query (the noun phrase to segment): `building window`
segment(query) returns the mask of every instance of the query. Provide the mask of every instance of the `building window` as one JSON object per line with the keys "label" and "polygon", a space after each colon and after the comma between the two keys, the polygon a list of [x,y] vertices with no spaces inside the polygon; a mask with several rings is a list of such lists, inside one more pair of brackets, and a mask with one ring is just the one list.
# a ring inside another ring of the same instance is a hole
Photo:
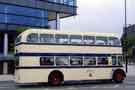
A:
{"label": "building window", "polygon": [[25,7],[16,6],[10,5],[6,5],[6,10],[5,8],[6,12],[6,13],[20,15],[27,16],[36,17],[43,18],[47,18],[48,17],[47,12],[48,11],[38,9],[34,9]]}
{"label": "building window", "polygon": [[40,34],[40,42],[43,43],[55,43],[53,34]]}
{"label": "building window", "polygon": [[0,13],[4,13],[5,11],[5,9],[6,5],[2,4],[0,4]]}
{"label": "building window", "polygon": [[55,61],[57,66],[58,65],[68,65],[69,63],[69,57],[67,56],[56,56]]}
{"label": "building window", "polygon": [[18,6],[14,5],[0,4],[0,14],[1,12],[0,17],[0,21],[1,23],[5,23],[8,24],[6,23],[13,25],[11,24],[16,25],[30,26],[39,27],[44,27],[48,25],[48,11],[46,10],[36,9],[25,7]]}
{"label": "building window", "polygon": [[76,6],[76,0],[49,0],[47,1],[59,3],[72,6]]}
{"label": "building window", "polygon": [[83,58],[81,57],[83,56],[71,56],[70,59],[70,64],[73,65],[82,65]]}
{"label": "building window", "polygon": [[8,15],[6,15],[7,19],[7,21],[5,22],[12,24],[18,24],[22,25],[35,26],[43,26],[47,25],[47,19],[43,19],[30,17],[22,16]]}
{"label": "building window", "polygon": [[96,65],[96,58],[94,57],[89,56],[85,56],[84,59],[84,65]]}
{"label": "building window", "polygon": [[68,36],[69,35],[55,35],[56,43],[59,44],[68,44],[69,41]]}
{"label": "building window", "polygon": [[54,57],[52,56],[48,56],[44,57],[40,57],[40,65],[54,65]]}
{"label": "building window", "polygon": [[96,37],[96,41],[95,44],[98,45],[107,45],[107,37]]}
{"label": "building window", "polygon": [[84,44],[91,45],[93,45],[95,42],[95,37],[93,36],[84,36],[83,39]]}
{"label": "building window", "polygon": [[0,14],[0,23],[6,23],[5,18],[4,19],[5,15],[4,14]]}
{"label": "building window", "polygon": [[98,57],[97,61],[98,65],[107,65],[108,63],[108,58],[106,57]]}
{"label": "building window", "polygon": [[71,35],[70,38],[70,44],[82,44],[82,36],[76,35]]}
{"label": "building window", "polygon": [[38,34],[34,33],[30,34],[29,34],[27,38],[27,42],[33,43],[37,43],[38,41]]}

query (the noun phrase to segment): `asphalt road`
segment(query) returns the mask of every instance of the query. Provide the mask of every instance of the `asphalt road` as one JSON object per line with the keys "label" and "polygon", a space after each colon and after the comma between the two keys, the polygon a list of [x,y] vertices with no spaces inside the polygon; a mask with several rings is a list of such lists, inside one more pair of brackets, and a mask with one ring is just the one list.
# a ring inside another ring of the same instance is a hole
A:
{"label": "asphalt road", "polygon": [[8,81],[0,82],[0,90],[109,90],[107,89],[112,90],[135,90],[135,76],[128,76],[126,80],[125,79],[124,83],[120,84],[110,83],[112,82],[100,83],[94,83],[90,82],[92,83],[75,84],[66,84],[66,85],[51,87],[53,86],[40,85],[28,86],[20,87],[16,87],[14,82],[12,81]]}

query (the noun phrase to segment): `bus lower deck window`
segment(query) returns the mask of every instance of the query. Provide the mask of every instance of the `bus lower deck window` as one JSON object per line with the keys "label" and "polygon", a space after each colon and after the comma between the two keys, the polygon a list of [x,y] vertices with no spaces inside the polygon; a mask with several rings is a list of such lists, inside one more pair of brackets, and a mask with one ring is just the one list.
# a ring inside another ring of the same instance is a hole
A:
{"label": "bus lower deck window", "polygon": [[108,60],[107,57],[98,57],[98,59],[97,60],[99,65],[107,65],[108,64]]}
{"label": "bus lower deck window", "polygon": [[53,57],[40,57],[40,65],[54,65],[54,61]]}
{"label": "bus lower deck window", "polygon": [[56,61],[56,65],[68,65],[69,63],[68,64],[69,60],[69,57],[67,56],[56,56],[55,63]]}

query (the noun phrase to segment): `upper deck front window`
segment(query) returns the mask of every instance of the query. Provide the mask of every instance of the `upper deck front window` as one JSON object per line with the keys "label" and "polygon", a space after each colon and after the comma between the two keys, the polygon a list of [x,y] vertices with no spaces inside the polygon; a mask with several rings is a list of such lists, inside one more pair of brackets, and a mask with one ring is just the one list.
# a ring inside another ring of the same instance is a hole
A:
{"label": "upper deck front window", "polygon": [[27,38],[27,42],[33,43],[37,43],[38,41],[38,34],[34,33],[30,34],[29,34]]}
{"label": "upper deck front window", "polygon": [[110,45],[121,45],[120,40],[118,38],[114,37],[110,37],[108,43]]}
{"label": "upper deck front window", "polygon": [[18,36],[15,41],[16,44],[21,42],[21,36]]}

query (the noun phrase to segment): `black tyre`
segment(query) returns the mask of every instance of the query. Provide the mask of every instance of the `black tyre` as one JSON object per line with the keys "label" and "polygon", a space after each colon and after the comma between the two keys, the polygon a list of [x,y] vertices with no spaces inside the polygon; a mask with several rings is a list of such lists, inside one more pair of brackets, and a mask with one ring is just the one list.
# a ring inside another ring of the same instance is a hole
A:
{"label": "black tyre", "polygon": [[113,80],[117,83],[122,83],[125,77],[123,72],[121,71],[117,71],[114,73]]}
{"label": "black tyre", "polygon": [[62,80],[61,74],[59,73],[52,73],[49,77],[49,84],[54,86],[59,85],[61,84]]}

